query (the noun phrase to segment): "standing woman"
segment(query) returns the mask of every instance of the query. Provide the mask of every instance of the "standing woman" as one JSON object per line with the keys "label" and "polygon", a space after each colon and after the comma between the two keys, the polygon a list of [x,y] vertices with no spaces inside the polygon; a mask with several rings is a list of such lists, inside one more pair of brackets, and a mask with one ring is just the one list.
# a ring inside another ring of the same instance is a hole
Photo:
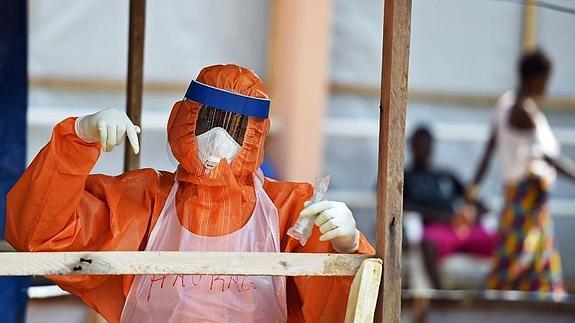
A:
{"label": "standing woman", "polygon": [[482,180],[496,147],[501,155],[503,177],[505,181],[505,190],[504,203],[500,221],[497,246],[494,254],[493,267],[486,281],[486,288],[493,289],[550,292],[559,295],[564,294],[560,257],[554,243],[552,222],[548,206],[549,192],[558,172],[575,180],[575,168],[572,162],[560,156],[560,148],[544,114],[539,109],[536,102],[544,96],[551,69],[551,63],[544,53],[538,50],[522,56],[519,66],[519,86],[517,91],[508,91],[501,96],[496,104],[493,116],[491,135],[483,157],[472,183],[467,190],[467,198],[471,200],[476,198]]}

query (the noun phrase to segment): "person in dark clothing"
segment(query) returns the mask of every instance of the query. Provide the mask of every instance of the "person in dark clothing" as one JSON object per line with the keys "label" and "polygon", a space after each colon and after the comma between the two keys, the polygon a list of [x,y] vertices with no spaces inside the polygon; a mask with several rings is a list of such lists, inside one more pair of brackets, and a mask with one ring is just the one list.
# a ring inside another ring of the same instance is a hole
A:
{"label": "person in dark clothing", "polygon": [[486,257],[490,256],[494,247],[495,237],[487,232],[477,221],[477,214],[483,213],[487,210],[479,202],[473,205],[465,203],[465,187],[453,172],[434,168],[431,162],[433,150],[433,137],[430,131],[424,126],[420,126],[415,131],[411,138],[410,146],[413,158],[412,163],[405,173],[404,184],[404,210],[419,213],[422,218],[424,225],[422,248],[426,268],[434,288],[441,288],[441,284],[438,269],[439,262],[455,252],[463,252]]}

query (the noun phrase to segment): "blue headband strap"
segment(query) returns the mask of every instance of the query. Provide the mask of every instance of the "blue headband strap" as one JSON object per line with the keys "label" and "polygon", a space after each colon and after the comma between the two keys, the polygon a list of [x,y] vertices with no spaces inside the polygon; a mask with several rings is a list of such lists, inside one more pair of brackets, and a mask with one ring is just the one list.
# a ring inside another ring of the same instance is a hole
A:
{"label": "blue headband strap", "polygon": [[266,119],[269,115],[270,100],[242,95],[214,87],[192,80],[185,96],[188,99],[215,108],[243,115]]}

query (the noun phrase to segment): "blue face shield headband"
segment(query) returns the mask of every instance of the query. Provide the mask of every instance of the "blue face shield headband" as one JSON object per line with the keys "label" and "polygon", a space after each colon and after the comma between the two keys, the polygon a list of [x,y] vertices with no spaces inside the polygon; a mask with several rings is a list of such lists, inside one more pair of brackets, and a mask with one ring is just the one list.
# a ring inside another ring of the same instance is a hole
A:
{"label": "blue face shield headband", "polygon": [[185,98],[202,104],[222,110],[239,114],[263,119],[267,119],[269,115],[270,99],[257,98],[238,94],[211,86],[192,80],[192,81],[186,93]]}

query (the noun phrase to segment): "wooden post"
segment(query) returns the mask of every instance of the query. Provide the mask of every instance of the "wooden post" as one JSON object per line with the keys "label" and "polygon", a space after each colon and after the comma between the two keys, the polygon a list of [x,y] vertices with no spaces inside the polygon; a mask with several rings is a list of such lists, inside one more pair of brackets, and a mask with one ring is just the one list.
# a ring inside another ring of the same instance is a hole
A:
{"label": "wooden post", "polygon": [[[128,61],[127,90],[127,102],[126,111],[129,118],[136,125],[141,126],[141,113],[143,82],[144,37],[145,31],[145,14],[146,0],[130,0],[129,19],[129,38]],[[139,156],[133,153],[128,140],[125,141],[124,163],[124,171],[139,169]]]}
{"label": "wooden post", "polygon": [[376,313],[376,322],[399,322],[401,309],[401,250],[402,228],[402,204],[404,161],[405,122],[407,99],[409,49],[410,43],[411,0],[385,0],[384,7],[382,69],[380,112],[379,151],[377,197],[377,214],[376,247],[377,256],[383,259],[384,265],[382,284],[379,295]]}
{"label": "wooden post", "polygon": [[535,49],[537,45],[537,37],[536,33],[537,25],[537,0],[528,0],[524,8],[523,14],[522,29],[522,48],[523,52],[531,51]]}

